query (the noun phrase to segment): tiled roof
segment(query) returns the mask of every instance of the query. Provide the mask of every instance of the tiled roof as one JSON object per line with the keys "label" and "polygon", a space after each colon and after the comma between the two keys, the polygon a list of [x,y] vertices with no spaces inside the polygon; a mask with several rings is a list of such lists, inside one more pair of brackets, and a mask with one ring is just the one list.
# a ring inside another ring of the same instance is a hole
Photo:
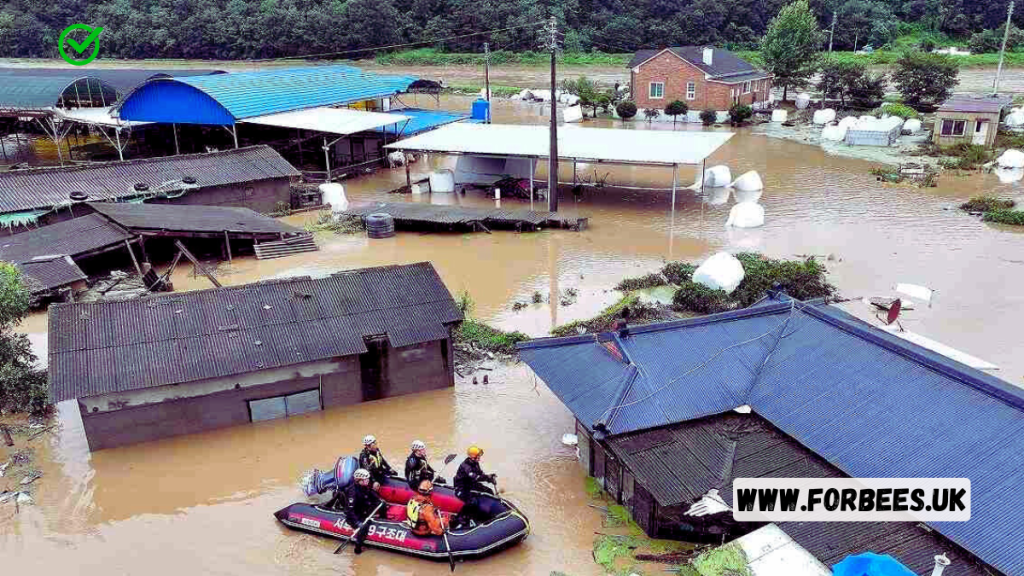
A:
{"label": "tiled roof", "polygon": [[305,277],[123,301],[54,305],[49,308],[50,391],[55,401],[214,378],[366,352],[364,338],[384,335],[395,348],[447,338],[448,326],[463,319],[451,296],[430,263],[350,270],[319,279]]}
{"label": "tiled roof", "polygon": [[66,167],[28,169],[0,173],[0,213],[68,205],[71,192],[85,192],[92,201],[116,199],[140,195],[133,186],[138,183],[145,183],[152,189],[169,182],[174,183],[161,190],[172,193],[185,187],[179,182],[186,177],[193,177],[199,188],[244,183],[270,179],[298,176],[299,172],[270,147],[262,145],[217,152],[143,159]]}
{"label": "tiled roof", "polygon": [[[750,72],[760,72],[754,66],[727,50],[720,48],[713,48],[712,65],[703,64],[703,46],[683,46],[667,48],[674,53],[712,77],[717,77]],[[649,49],[636,52],[628,65],[628,68],[636,67],[664,50],[665,49]]]}

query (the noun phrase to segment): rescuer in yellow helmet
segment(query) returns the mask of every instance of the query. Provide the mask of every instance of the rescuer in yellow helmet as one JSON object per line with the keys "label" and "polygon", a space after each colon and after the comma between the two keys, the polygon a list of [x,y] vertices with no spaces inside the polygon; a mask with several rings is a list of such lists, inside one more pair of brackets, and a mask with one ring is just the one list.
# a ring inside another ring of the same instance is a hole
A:
{"label": "rescuer in yellow helmet", "polygon": [[495,491],[482,483],[496,484],[496,474],[485,474],[480,465],[480,460],[484,452],[482,448],[472,444],[467,450],[467,457],[461,464],[454,478],[455,495],[465,503],[460,513],[458,520],[460,526],[473,525],[486,519],[480,501],[479,494],[494,496]]}

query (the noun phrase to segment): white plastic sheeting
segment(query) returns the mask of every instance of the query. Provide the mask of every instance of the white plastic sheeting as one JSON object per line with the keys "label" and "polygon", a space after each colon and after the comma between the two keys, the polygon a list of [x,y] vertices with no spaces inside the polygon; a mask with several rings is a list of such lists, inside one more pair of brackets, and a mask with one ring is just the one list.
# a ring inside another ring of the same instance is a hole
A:
{"label": "white plastic sheeting", "polygon": [[432,192],[449,193],[454,191],[455,182],[454,178],[454,174],[451,170],[443,169],[431,173],[429,177],[430,188]]}
{"label": "white plastic sheeting", "polygon": [[764,188],[763,183],[757,171],[748,171],[740,176],[732,183],[732,187],[744,191],[762,190]]}
{"label": "white plastic sheeting", "polygon": [[109,127],[131,127],[149,124],[151,122],[135,121],[124,121],[112,115],[112,107],[96,107],[98,108],[55,109],[56,113],[61,117],[65,119],[90,125]]}
{"label": "white plastic sheeting", "polygon": [[813,123],[817,125],[824,125],[834,121],[836,117],[836,113],[834,109],[829,108],[815,111],[813,115]]}
{"label": "white plastic sheeting", "polygon": [[1024,152],[1013,149],[1008,149],[999,156],[997,163],[1000,167],[1009,168],[1024,168]]}
{"label": "white plastic sheeting", "polygon": [[[563,159],[591,162],[671,166],[682,164],[691,165],[700,163],[730,139],[734,135],[728,132],[630,130],[575,127],[558,131],[559,156]],[[547,158],[549,151],[549,127],[542,125],[519,125],[455,123],[385,146],[396,150],[496,156]]]}
{"label": "white plastic sheeting", "polygon": [[801,93],[797,95],[795,102],[796,108],[802,110],[807,108],[810,102],[810,95],[806,93]]}
{"label": "white plastic sheeting", "polygon": [[248,118],[244,122],[263,125],[315,131],[343,135],[347,135],[407,121],[410,117],[397,114],[388,114],[340,108],[322,107]]}
{"label": "white plastic sheeting", "polygon": [[823,127],[821,135],[822,140],[831,141],[841,141],[845,139],[847,132],[847,127],[843,126],[829,125]]}
{"label": "white plastic sheeting", "polygon": [[787,121],[788,117],[788,111],[784,109],[777,109],[772,112],[771,121],[781,123]]}
{"label": "white plastic sheeting", "polygon": [[330,205],[333,213],[343,212],[349,209],[349,202],[345,193],[344,186],[337,183],[326,183],[318,185],[319,190],[322,195],[323,203]]}
{"label": "white plastic sheeting", "polygon": [[531,160],[524,158],[507,158],[481,157],[470,155],[464,155],[457,158],[454,175],[456,185],[472,184],[489,186],[507,175],[516,178],[530,178]]}
{"label": "white plastic sheeting", "polygon": [[922,122],[918,119],[912,118],[905,121],[903,125],[903,129],[910,132],[912,134],[919,132],[922,128]]}
{"label": "white plastic sheeting", "polygon": [[711,289],[720,289],[728,293],[732,293],[743,279],[745,274],[741,262],[732,255],[726,252],[719,252],[710,257],[695,270],[692,276],[692,280]]}
{"label": "white plastic sheeting", "polygon": [[794,540],[775,524],[769,524],[735,540],[733,544],[741,547],[749,561],[747,567],[751,576],[777,576],[783,574],[787,576],[831,576],[832,571],[807,550],[798,544]]}
{"label": "white plastic sheeting", "polygon": [[919,300],[930,303],[934,293],[933,290],[924,286],[906,283],[900,283],[895,286],[894,290],[898,292]]}
{"label": "white plastic sheeting", "polygon": [[563,121],[567,123],[578,123],[583,121],[583,111],[582,106],[576,105],[572,105],[564,109],[563,114]]}
{"label": "white plastic sheeting", "polygon": [[732,179],[729,167],[725,165],[717,165],[707,169],[704,173],[704,185],[707,187],[724,187],[729,185]]}
{"label": "white plastic sheeting", "polygon": [[732,207],[725,227],[750,228],[754,228],[763,226],[765,217],[764,207],[755,202],[740,202]]}

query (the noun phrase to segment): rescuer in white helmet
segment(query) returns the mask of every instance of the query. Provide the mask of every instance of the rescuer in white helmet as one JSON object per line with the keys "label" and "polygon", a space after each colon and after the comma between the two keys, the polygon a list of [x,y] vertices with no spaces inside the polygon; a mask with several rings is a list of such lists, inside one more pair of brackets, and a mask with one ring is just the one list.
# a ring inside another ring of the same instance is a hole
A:
{"label": "rescuer in white helmet", "polygon": [[376,438],[372,435],[366,435],[363,440],[364,447],[359,456],[359,466],[369,472],[373,489],[378,490],[388,476],[394,476],[396,473],[385,459],[378,447]]}
{"label": "rescuer in white helmet", "polygon": [[411,488],[418,487],[423,480],[429,480],[436,483],[445,483],[444,479],[436,476],[434,469],[429,465],[425,443],[420,440],[414,440],[411,445],[411,452],[407,459],[405,466],[405,476]]}

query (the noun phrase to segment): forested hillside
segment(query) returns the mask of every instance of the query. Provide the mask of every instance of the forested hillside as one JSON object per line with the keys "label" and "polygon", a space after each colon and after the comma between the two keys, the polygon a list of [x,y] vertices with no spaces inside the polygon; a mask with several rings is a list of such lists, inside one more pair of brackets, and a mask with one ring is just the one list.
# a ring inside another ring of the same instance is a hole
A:
{"label": "forested hillside", "polygon": [[[741,49],[754,47],[786,0],[563,0],[556,2],[527,0],[7,0],[0,4],[0,57],[55,57],[58,33],[68,25],[79,22],[106,28],[102,38],[103,55],[126,58],[263,58],[338,52],[444,38],[488,30],[507,29],[487,35],[448,40],[436,46],[446,51],[477,52],[487,39],[495,50],[524,51],[540,49],[541,24],[553,12],[558,17],[567,51],[629,52],[640,47],[687,44],[713,44]],[[838,15],[834,47],[846,50],[867,43],[879,47],[912,30],[941,39],[966,41],[972,33],[999,27],[1004,22],[1008,0],[811,0],[811,5],[824,30],[830,26],[833,12]],[[1018,27],[1024,26],[1023,6],[1013,17]],[[354,57],[371,57],[369,52],[350,54]]]}

